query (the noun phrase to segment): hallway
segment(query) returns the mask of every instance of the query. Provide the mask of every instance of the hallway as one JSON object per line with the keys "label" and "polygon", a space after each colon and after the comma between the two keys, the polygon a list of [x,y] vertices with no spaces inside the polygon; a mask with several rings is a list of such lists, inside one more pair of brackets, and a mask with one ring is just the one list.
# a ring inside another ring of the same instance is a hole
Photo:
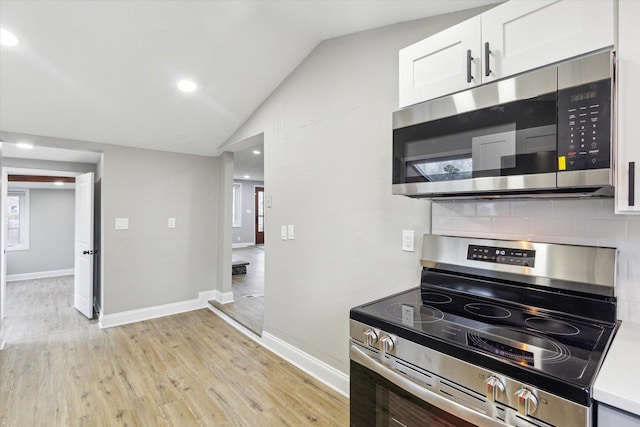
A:
{"label": "hallway", "polygon": [[249,262],[246,274],[232,275],[232,289],[234,302],[224,305],[214,301],[209,302],[215,307],[230,317],[256,334],[261,336],[263,328],[264,310],[264,258],[265,254],[263,245],[257,245],[244,248],[233,249],[233,260],[243,260]]}

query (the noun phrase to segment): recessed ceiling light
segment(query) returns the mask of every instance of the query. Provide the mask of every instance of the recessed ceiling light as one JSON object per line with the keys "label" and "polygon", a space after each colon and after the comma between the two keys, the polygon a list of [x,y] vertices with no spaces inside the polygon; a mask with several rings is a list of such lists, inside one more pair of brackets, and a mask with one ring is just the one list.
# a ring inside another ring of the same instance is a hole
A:
{"label": "recessed ceiling light", "polygon": [[19,40],[18,39],[14,34],[7,30],[0,28],[0,45],[7,46],[11,47],[19,44]]}
{"label": "recessed ceiling light", "polygon": [[62,186],[65,184],[61,181],[55,181],[53,184],[56,186]]}
{"label": "recessed ceiling light", "polygon": [[245,180],[246,179],[249,179],[250,177],[250,175],[244,175]]}
{"label": "recessed ceiling light", "polygon": [[258,150],[253,150],[253,154],[258,155],[262,153]]}
{"label": "recessed ceiling light", "polygon": [[197,86],[193,81],[189,80],[182,80],[177,83],[177,85],[178,89],[184,92],[192,92],[196,90]]}
{"label": "recessed ceiling light", "polygon": [[16,145],[18,148],[23,149],[29,150],[34,148],[33,144],[26,142],[18,142]]}

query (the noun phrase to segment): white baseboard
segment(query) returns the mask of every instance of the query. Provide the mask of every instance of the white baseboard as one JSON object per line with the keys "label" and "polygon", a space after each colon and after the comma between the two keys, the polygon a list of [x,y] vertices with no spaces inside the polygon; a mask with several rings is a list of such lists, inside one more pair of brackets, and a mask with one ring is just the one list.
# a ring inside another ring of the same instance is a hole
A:
{"label": "white baseboard", "polygon": [[255,246],[255,242],[246,242],[242,243],[234,243],[232,244],[232,248],[242,248],[246,247]]}
{"label": "white baseboard", "polygon": [[212,290],[212,298],[209,299],[212,300],[219,302],[221,304],[226,304],[234,302],[233,295],[232,291],[226,292],[222,292],[218,290],[214,290],[213,292]]}
{"label": "white baseboard", "polygon": [[263,331],[260,337],[240,324],[218,309],[209,305],[208,308],[228,323],[251,339],[323,383],[347,398],[349,397],[349,376],[282,340],[267,332]]}
{"label": "white baseboard", "polygon": [[270,350],[305,372],[344,396],[349,398],[349,376],[318,359],[265,331],[263,331],[261,339],[263,346]]}
{"label": "white baseboard", "polygon": [[26,280],[42,279],[43,278],[57,277],[70,275],[74,275],[75,271],[72,267],[72,269],[68,269],[49,271],[44,271],[38,272],[17,274],[7,275],[5,280],[8,282]]}
{"label": "white baseboard", "polygon": [[100,310],[99,321],[100,328],[107,328],[172,315],[200,309],[207,308],[209,299],[215,299],[213,296],[221,292],[213,290],[200,292],[197,299],[189,300],[173,303],[150,307],[105,315]]}

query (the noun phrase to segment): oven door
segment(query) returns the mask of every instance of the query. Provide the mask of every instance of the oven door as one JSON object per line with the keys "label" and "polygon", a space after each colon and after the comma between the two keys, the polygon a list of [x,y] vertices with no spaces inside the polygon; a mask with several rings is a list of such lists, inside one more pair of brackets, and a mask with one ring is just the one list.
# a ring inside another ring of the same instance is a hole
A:
{"label": "oven door", "polygon": [[399,427],[424,426],[443,427],[494,426],[499,427],[507,425],[440,396],[377,361],[356,346],[351,344],[350,353],[350,427],[377,427],[388,426]]}

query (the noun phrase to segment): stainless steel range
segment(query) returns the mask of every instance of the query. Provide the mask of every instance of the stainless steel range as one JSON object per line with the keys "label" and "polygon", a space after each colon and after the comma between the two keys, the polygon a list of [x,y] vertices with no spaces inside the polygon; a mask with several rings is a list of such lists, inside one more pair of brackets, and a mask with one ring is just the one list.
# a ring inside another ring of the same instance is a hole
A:
{"label": "stainless steel range", "polygon": [[354,308],[350,312],[351,426],[527,426],[589,427],[596,426],[592,386],[617,327],[614,290],[617,250],[610,248],[424,235],[422,251],[422,278],[420,287]]}

